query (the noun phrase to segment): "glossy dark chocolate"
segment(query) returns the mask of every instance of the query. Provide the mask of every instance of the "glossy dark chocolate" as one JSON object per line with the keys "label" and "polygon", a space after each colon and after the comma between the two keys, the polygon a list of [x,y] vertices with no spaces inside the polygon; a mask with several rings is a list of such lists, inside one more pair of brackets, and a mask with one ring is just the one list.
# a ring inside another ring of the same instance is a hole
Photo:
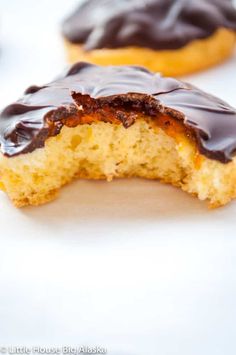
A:
{"label": "glossy dark chocolate", "polygon": [[64,125],[75,126],[82,123],[81,119],[87,115],[99,115],[104,121],[108,121],[109,115],[122,123],[127,128],[134,123],[138,113],[143,113],[149,116],[158,123],[158,114],[167,114],[182,124],[186,130],[191,131],[192,137],[197,143],[199,151],[208,158],[220,161],[224,163],[231,161],[236,149],[236,110],[221,100],[190,85],[175,79],[162,77],[158,74],[153,74],[143,68],[133,66],[107,67],[102,67],[85,63],[77,63],[65,74],[55,81],[41,87],[34,86],[29,88],[21,99],[5,108],[0,115],[0,138],[1,150],[4,155],[11,157],[19,154],[32,152],[37,148],[43,147],[47,138],[58,134]]}
{"label": "glossy dark chocolate", "polygon": [[65,20],[63,24],[62,31],[65,38],[72,43],[82,44],[85,50],[99,49],[104,48],[118,48],[130,46],[145,47],[160,50],[181,48],[193,40],[206,38],[213,34],[218,28],[227,28],[236,31],[236,10],[231,0],[87,0],[82,2],[74,13]]}

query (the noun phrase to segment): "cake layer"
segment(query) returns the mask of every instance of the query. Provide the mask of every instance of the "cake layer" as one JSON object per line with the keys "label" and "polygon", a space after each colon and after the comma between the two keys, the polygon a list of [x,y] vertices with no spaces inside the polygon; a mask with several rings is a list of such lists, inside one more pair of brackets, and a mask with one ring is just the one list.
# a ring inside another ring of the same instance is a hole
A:
{"label": "cake layer", "polygon": [[236,196],[236,159],[226,165],[214,160],[210,160],[198,153],[196,147],[180,128],[175,125],[175,121],[171,121],[169,126],[165,124],[167,118],[163,118],[162,127],[156,125],[152,119],[139,115],[134,124],[127,129],[120,123],[98,121],[95,116],[90,116],[90,122],[71,127],[64,126],[58,135],[50,138],[46,142],[44,148],[35,150],[27,154],[23,154],[10,158],[0,155],[0,188],[6,192],[16,206],[37,205],[50,201],[56,197],[61,187],[76,178],[97,179],[105,179],[109,181],[115,178],[124,178],[137,177],[149,179],[157,179],[162,182],[169,183],[179,187],[202,200],[208,200],[211,207],[217,207],[227,203]]}

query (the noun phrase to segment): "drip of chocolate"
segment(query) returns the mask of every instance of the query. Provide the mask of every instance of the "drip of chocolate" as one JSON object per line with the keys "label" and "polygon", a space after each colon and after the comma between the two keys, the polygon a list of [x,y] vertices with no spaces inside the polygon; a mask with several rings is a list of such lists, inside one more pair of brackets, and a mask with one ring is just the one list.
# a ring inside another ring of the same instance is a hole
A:
{"label": "drip of chocolate", "polygon": [[[0,136],[1,152],[8,157],[31,152],[38,148],[43,147],[47,138],[58,134],[64,125],[75,126],[81,123],[80,119],[86,115],[95,115],[99,112],[101,118],[104,112],[108,112],[127,128],[135,122],[135,113],[142,113],[149,116],[158,123],[158,115],[169,115],[177,121],[181,123],[186,130],[190,131],[197,144],[200,153],[211,159],[217,160],[223,163],[227,163],[231,161],[236,151],[236,110],[221,100],[179,80],[162,77],[158,74],[153,74],[143,68],[133,66],[107,67],[102,67],[86,63],[77,63],[65,74],[55,81],[41,87],[34,86],[29,88],[21,99],[5,108],[0,115]],[[104,114],[104,120],[110,115]]]}
{"label": "drip of chocolate", "polygon": [[226,28],[236,31],[236,10],[231,0],[85,0],[79,6],[76,11],[69,16],[63,23],[62,30],[64,36],[69,42],[83,45],[85,50],[89,50],[107,48],[118,48],[130,46],[144,47],[151,48],[155,50],[178,49],[184,46],[193,40],[206,38],[213,34],[218,28]]}

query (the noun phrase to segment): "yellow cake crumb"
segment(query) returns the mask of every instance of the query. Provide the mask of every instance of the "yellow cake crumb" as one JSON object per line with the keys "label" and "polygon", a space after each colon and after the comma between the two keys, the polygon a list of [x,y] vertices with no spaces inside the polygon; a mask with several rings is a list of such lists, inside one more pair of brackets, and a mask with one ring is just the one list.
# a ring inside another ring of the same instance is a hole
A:
{"label": "yellow cake crumb", "polygon": [[97,122],[90,124],[84,124],[71,128],[64,126],[59,135],[47,139],[44,148],[37,149],[33,152],[9,158],[5,156],[0,155],[0,188],[4,189],[16,206],[21,207],[27,205],[36,205],[47,202],[54,198],[61,187],[75,178],[102,179],[112,180],[113,178],[130,177],[138,177],[150,179],[155,179],[181,187],[185,191],[197,196],[202,200],[208,200],[212,208],[223,205],[236,196],[236,160],[227,164],[223,164],[200,155],[195,144],[180,133],[174,138],[161,128],[142,118],[138,118],[132,126],[126,129],[120,124]]}

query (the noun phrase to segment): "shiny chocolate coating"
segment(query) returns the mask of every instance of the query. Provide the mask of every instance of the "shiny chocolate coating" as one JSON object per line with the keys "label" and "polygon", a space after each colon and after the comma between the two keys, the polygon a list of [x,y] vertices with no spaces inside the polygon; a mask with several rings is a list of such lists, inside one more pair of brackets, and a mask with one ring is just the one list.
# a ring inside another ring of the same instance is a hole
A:
{"label": "shiny chocolate coating", "polygon": [[25,94],[21,99],[5,108],[0,115],[0,136],[1,152],[8,157],[31,152],[38,148],[43,147],[47,138],[59,134],[64,125],[71,127],[81,123],[80,119],[86,115],[97,115],[105,121],[111,115],[127,129],[134,123],[137,116],[141,113],[147,115],[158,124],[158,115],[168,115],[182,125],[186,129],[197,144],[200,153],[211,159],[226,163],[231,161],[236,151],[236,110],[221,100],[177,79],[162,77],[158,74],[154,74],[141,67],[131,66],[113,66],[103,67],[85,63],[76,63],[64,74],[54,81],[41,87],[33,86],[26,90]]}
{"label": "shiny chocolate coating", "polygon": [[77,44],[82,44],[85,50],[89,50],[107,48],[120,48],[129,46],[150,48],[155,50],[178,49],[184,46],[194,40],[207,38],[213,34],[218,28],[225,28],[236,31],[236,10],[231,0],[85,0],[79,6],[64,22],[62,26],[62,32],[64,36],[69,42]]}

